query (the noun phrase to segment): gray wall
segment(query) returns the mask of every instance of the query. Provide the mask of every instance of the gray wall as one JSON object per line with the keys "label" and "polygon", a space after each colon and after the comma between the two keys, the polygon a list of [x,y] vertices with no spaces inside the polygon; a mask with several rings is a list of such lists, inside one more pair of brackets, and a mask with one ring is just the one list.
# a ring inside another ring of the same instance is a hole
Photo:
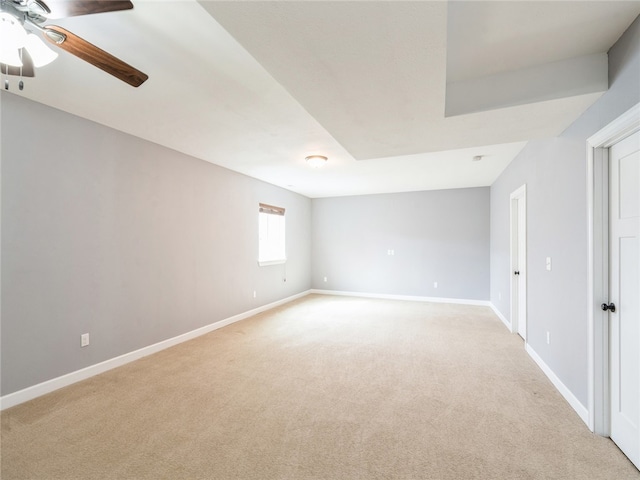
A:
{"label": "gray wall", "polygon": [[[609,52],[610,89],[558,138],[530,142],[491,187],[491,301],[508,320],[510,316],[509,295],[509,194],[523,184],[527,184],[528,343],[583,405],[587,406],[587,288],[587,259],[588,255],[587,232],[586,169],[586,139],[640,101],[640,16]],[[546,256],[552,257],[552,272],[545,269]],[[546,330],[550,331],[550,345],[546,344]]]}
{"label": "gray wall", "polygon": [[[4,395],[310,289],[310,199],[2,91],[2,258],[1,391]],[[258,202],[286,207],[288,264],[264,267],[257,266]],[[80,349],[80,334],[91,334],[91,346]]]}
{"label": "gray wall", "polygon": [[[382,294],[489,300],[489,188],[476,188],[316,199],[312,200],[312,287],[320,289]],[[392,256],[386,254],[390,248],[396,253]],[[437,280],[438,288],[433,287]]]}

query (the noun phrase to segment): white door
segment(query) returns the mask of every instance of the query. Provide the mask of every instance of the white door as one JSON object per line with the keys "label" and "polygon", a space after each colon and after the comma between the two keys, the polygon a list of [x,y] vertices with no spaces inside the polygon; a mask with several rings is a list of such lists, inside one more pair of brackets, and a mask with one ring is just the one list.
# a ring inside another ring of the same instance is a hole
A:
{"label": "white door", "polygon": [[611,438],[639,469],[640,466],[640,245],[640,131],[610,147],[610,304],[603,304],[603,309],[609,307],[610,331],[610,378]]}
{"label": "white door", "polygon": [[510,198],[511,220],[511,314],[512,333],[517,332],[526,342],[526,313],[527,309],[526,304],[526,196],[526,186],[525,184],[511,194]]}

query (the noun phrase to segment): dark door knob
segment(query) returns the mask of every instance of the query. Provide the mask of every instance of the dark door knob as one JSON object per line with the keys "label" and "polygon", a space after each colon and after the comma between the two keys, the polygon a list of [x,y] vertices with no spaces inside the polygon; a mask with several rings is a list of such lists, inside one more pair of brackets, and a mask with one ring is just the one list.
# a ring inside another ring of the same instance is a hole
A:
{"label": "dark door knob", "polygon": [[518,275],[521,273],[518,271],[514,271],[514,275]]}
{"label": "dark door knob", "polygon": [[610,303],[608,304],[604,303],[601,305],[601,309],[604,311],[608,311],[607,310],[613,313],[616,311],[616,308],[614,303]]}

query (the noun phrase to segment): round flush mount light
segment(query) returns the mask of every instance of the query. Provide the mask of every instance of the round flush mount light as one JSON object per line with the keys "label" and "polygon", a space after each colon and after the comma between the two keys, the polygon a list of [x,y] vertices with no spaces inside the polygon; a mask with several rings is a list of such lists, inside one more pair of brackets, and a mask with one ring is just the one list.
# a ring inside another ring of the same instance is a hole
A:
{"label": "round flush mount light", "polygon": [[327,160],[329,158],[325,157],[327,156],[317,155],[306,156],[305,160],[308,164],[310,166],[314,168],[318,168],[323,166]]}
{"label": "round flush mount light", "polygon": [[474,156],[472,160],[475,162],[480,161],[482,160],[483,156],[484,155],[478,155]]}

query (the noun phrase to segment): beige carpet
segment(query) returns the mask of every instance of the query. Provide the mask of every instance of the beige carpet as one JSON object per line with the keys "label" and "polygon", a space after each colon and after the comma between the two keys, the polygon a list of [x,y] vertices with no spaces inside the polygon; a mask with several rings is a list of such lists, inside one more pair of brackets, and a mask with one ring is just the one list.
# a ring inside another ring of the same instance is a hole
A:
{"label": "beige carpet", "polygon": [[511,335],[488,308],[313,295],[3,412],[1,479],[528,479],[640,479],[639,473],[610,440],[593,435],[527,355],[518,336]]}

